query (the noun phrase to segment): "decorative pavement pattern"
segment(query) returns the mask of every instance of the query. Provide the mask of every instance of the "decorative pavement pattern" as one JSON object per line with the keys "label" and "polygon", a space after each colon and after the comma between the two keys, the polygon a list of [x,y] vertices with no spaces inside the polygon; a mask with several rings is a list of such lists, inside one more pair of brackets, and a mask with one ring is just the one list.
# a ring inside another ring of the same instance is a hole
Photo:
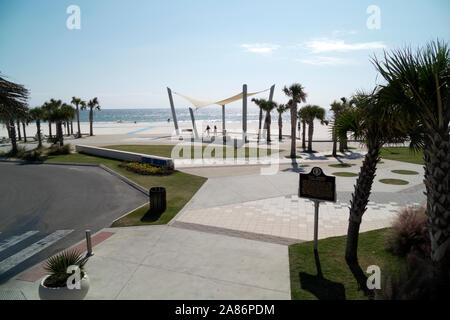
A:
{"label": "decorative pavement pattern", "polygon": [[[181,213],[171,225],[187,228],[214,232],[221,231],[226,234],[239,236],[241,232],[243,237],[281,243],[290,243],[313,240],[314,220],[314,203],[308,199],[300,198],[296,195],[285,196],[208,208],[187,210]],[[349,209],[350,202],[339,200],[335,202],[321,202],[319,210],[319,238],[345,235],[347,233]],[[383,203],[369,202],[361,224],[361,232],[382,228],[390,226],[399,209],[405,206],[393,201]],[[413,206],[421,206],[416,202],[408,202]],[[256,234],[260,237],[251,237],[250,234]]]}

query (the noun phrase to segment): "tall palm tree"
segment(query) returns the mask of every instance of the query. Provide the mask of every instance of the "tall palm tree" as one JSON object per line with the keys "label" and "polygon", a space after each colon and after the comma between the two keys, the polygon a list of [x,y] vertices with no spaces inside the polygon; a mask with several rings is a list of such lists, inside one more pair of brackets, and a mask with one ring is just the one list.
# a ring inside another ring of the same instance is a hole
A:
{"label": "tall palm tree", "polygon": [[26,127],[30,122],[29,110],[27,110],[27,113],[21,117],[21,121],[23,129],[24,141],[25,142],[27,142],[26,131]]}
{"label": "tall palm tree", "polygon": [[41,148],[42,146],[41,126],[41,119],[42,121],[45,117],[45,111],[41,108],[43,107],[38,107],[31,109],[30,112],[31,119],[35,121],[36,123],[37,130],[38,144],[38,148]]}
{"label": "tall palm tree", "polygon": [[384,98],[401,111],[399,119],[399,125],[403,125],[408,132],[418,127],[422,128],[425,180],[427,203],[426,211],[428,218],[431,243],[431,258],[435,266],[435,270],[449,286],[450,284],[450,213],[450,88],[450,69],[449,65],[450,57],[450,51],[447,42],[437,40],[431,42],[414,52],[409,48],[385,53],[382,61],[374,57],[371,61],[387,83],[384,87]]}
{"label": "tall palm tree", "polygon": [[20,118],[17,118],[16,121],[18,136],[18,140],[21,141],[22,139],[21,131],[20,126]]}
{"label": "tall palm tree", "polygon": [[304,110],[300,109],[297,115],[302,127],[302,148],[305,152],[306,148],[306,114],[304,114]]}
{"label": "tall palm tree", "polygon": [[299,110],[299,114],[300,114],[302,119],[308,124],[308,152],[312,152],[312,143],[314,128],[314,120],[318,118],[321,122],[321,124],[328,124],[328,122],[325,118],[325,109],[320,107],[321,106],[313,105],[306,105]]}
{"label": "tall palm tree", "polygon": [[51,99],[50,101],[45,104],[48,109],[47,114],[47,119],[52,122],[56,123],[56,134],[57,140],[62,147],[64,144],[62,124],[63,121],[67,120],[68,116],[68,109],[72,107],[64,103],[60,100]]}
{"label": "tall palm tree", "polygon": [[265,122],[264,127],[267,128],[267,137],[266,141],[269,142],[271,141],[271,134],[270,130],[271,120],[271,111],[276,108],[277,104],[275,102],[266,100],[264,99],[259,99],[253,98],[252,101],[259,106],[260,110],[262,110],[266,112]]}
{"label": "tall palm tree", "polygon": [[304,87],[299,83],[295,83],[288,87],[284,87],[283,91],[286,95],[292,99],[292,104],[290,105],[291,125],[291,144],[290,157],[295,159],[296,155],[296,134],[297,112],[297,104],[306,102],[307,95],[304,91]]}
{"label": "tall palm tree", "polygon": [[49,133],[49,137],[52,138],[52,125],[51,127],[52,121],[50,120],[50,116],[52,112],[52,108],[56,105],[53,103],[49,102],[45,102],[42,106],[42,108],[45,112],[44,120],[48,122]]}
{"label": "tall palm tree", "polygon": [[81,104],[81,109],[84,110],[88,108],[89,108],[89,112],[90,130],[90,136],[93,136],[93,124],[94,110],[101,110],[97,97],[95,97],[88,102],[87,105],[84,103]]}
{"label": "tall palm tree", "polygon": [[[330,109],[333,113],[333,117],[331,131],[332,129],[332,138],[333,144],[332,155],[333,157],[337,157],[337,142],[336,127],[335,125],[338,120],[340,114],[343,112],[344,108],[343,104],[337,101],[333,101],[330,106],[332,107]],[[343,144],[342,146],[340,141],[340,152],[344,151],[343,148]],[[343,99],[345,98],[341,98],[341,100]]]}
{"label": "tall palm tree", "polygon": [[62,108],[66,116],[66,117],[64,120],[67,125],[67,134],[69,137],[70,133],[69,126],[70,122],[74,119],[76,113],[75,108],[74,109],[71,105],[65,104],[60,108]]}
{"label": "tall palm tree", "polygon": [[0,121],[5,123],[7,125],[9,134],[11,141],[12,147],[11,154],[16,154],[18,150],[17,145],[16,135],[14,123],[15,119],[27,113],[27,102],[29,91],[22,85],[11,82],[0,76]]}
{"label": "tall palm tree", "polygon": [[376,171],[376,166],[379,161],[379,157],[381,148],[385,143],[400,142],[404,140],[404,133],[396,129],[394,122],[396,118],[391,109],[387,108],[380,102],[379,91],[375,91],[371,94],[359,93],[355,96],[355,108],[348,109],[340,115],[336,124],[336,132],[339,137],[347,136],[347,132],[351,132],[356,139],[360,139],[366,146],[368,150],[364,158],[354,189],[350,203],[350,212],[345,255],[345,259],[359,286],[366,294],[370,293],[366,285],[367,277],[359,265],[357,255],[359,231],[362,217],[366,210],[372,186]]}
{"label": "tall palm tree", "polygon": [[279,139],[279,141],[282,141],[282,115],[284,112],[290,108],[290,104],[292,100],[289,100],[287,104],[280,104],[277,106],[278,118]]}
{"label": "tall palm tree", "polygon": [[82,100],[81,99],[76,97],[72,97],[71,104],[75,105],[76,110],[77,126],[78,131],[77,132],[77,138],[80,138],[81,136],[80,122],[79,117],[79,107],[81,103]]}

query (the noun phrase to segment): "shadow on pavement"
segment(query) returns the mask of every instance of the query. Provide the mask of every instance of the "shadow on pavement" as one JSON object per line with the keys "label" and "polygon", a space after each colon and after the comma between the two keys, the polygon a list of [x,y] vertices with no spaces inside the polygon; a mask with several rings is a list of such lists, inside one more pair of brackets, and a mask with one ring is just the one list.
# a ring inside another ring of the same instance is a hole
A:
{"label": "shadow on pavement", "polygon": [[345,300],[345,289],[343,283],[334,282],[323,277],[318,252],[314,251],[316,265],[317,271],[317,275],[311,275],[307,273],[301,272],[299,273],[301,288],[311,293],[315,296],[320,300]]}

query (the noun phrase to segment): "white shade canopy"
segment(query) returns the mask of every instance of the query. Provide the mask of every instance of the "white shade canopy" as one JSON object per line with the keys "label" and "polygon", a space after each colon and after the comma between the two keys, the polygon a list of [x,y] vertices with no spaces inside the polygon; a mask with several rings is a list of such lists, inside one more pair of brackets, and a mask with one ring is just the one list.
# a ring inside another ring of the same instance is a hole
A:
{"label": "white shade canopy", "polygon": [[[206,101],[195,99],[176,92],[173,92],[176,94],[184,98],[193,104],[196,108],[197,109],[210,105],[216,104],[217,105],[225,105],[232,102],[239,100],[243,98],[243,94],[242,92],[231,97],[218,101]],[[266,89],[261,91],[251,93],[247,93],[247,96],[252,96],[269,90],[270,89]]]}

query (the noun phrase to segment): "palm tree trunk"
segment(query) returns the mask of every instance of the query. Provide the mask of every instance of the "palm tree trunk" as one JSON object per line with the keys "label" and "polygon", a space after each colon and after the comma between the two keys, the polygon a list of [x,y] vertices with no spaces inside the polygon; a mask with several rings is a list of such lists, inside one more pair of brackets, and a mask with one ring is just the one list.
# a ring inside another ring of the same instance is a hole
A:
{"label": "palm tree trunk", "polygon": [[379,161],[380,145],[369,145],[367,154],[365,156],[352,196],[348,229],[345,256],[346,262],[358,283],[360,289],[364,291],[366,295],[370,293],[366,285],[367,279],[365,274],[358,263],[357,252],[360,225],[362,217],[366,209],[376,171],[377,162]]}
{"label": "palm tree trunk", "polygon": [[13,155],[17,154],[18,150],[17,145],[15,127],[14,120],[10,120],[9,122],[10,136],[11,141],[12,149],[11,151]]}
{"label": "palm tree trunk", "polygon": [[76,110],[77,122],[78,132],[78,136],[81,137],[80,121],[79,118],[79,108],[77,104]]}
{"label": "palm tree trunk", "polygon": [[302,147],[304,151],[306,148],[306,140],[305,136],[306,128],[306,121],[304,120],[302,120],[303,131],[302,132]]}
{"label": "palm tree trunk", "polygon": [[64,145],[63,138],[64,140],[63,135],[62,123],[61,121],[57,121],[56,124],[56,131],[57,138],[61,147]]}
{"label": "palm tree trunk", "polygon": [[435,266],[439,279],[443,281],[445,285],[450,285],[450,192],[450,135],[448,129],[436,130],[430,138],[430,142],[424,149],[424,158],[425,168],[424,182],[426,187],[427,205],[427,211],[431,244],[431,258]]}
{"label": "palm tree trunk", "polygon": [[19,142],[22,138],[21,138],[20,123],[18,119],[16,122],[17,124],[18,138]]}
{"label": "palm tree trunk", "polygon": [[91,108],[89,117],[90,119],[90,136],[93,136],[93,109],[92,110]]}
{"label": "palm tree trunk", "polygon": [[51,139],[52,135],[52,130],[51,123],[49,120],[48,124],[49,128],[49,136]]}
{"label": "palm tree trunk", "polygon": [[282,113],[279,113],[278,121],[279,137],[279,141],[282,141]]}
{"label": "palm tree trunk", "polygon": [[73,120],[70,120],[70,134],[73,135]]}
{"label": "palm tree trunk", "polygon": [[308,125],[308,152],[312,152],[312,140],[313,138],[314,124],[312,120]]}
{"label": "palm tree trunk", "polygon": [[332,135],[333,144],[332,155],[333,157],[337,157],[337,146],[336,133],[336,129],[334,125],[333,124]]}
{"label": "palm tree trunk", "polygon": [[290,109],[291,111],[291,145],[290,156],[291,158],[295,158],[296,156],[296,132],[297,112],[297,108],[296,103],[293,107],[292,105]]}
{"label": "palm tree trunk", "polygon": [[26,126],[24,121],[22,121],[23,133],[24,138],[24,142],[27,142],[26,133],[26,128],[25,128]]}
{"label": "palm tree trunk", "polygon": [[271,134],[270,129],[271,121],[271,117],[270,112],[267,112],[266,115],[265,122],[265,126],[267,130],[267,142],[270,142],[271,140]]}
{"label": "palm tree trunk", "polygon": [[261,135],[262,118],[263,112],[262,108],[258,108],[260,109],[259,112],[259,120],[258,135],[257,141],[259,142]]}
{"label": "palm tree trunk", "polygon": [[37,130],[38,142],[38,148],[41,148],[42,146],[42,140],[40,126],[40,121],[38,118],[36,121]]}

